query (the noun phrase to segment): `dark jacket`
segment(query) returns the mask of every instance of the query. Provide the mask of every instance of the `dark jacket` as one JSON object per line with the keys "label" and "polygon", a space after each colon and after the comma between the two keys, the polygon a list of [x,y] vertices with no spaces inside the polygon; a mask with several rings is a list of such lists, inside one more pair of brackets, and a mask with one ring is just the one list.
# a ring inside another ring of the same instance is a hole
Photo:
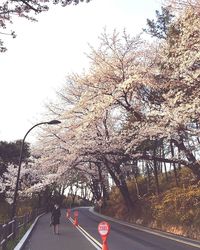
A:
{"label": "dark jacket", "polygon": [[55,206],[52,211],[51,219],[51,223],[54,225],[60,224],[60,219],[61,213],[59,208],[56,209]]}

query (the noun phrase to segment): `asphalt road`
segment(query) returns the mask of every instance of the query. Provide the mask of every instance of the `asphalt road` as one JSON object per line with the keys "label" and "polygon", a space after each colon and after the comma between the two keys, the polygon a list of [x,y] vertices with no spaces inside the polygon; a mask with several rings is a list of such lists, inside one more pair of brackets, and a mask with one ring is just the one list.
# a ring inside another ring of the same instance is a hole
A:
{"label": "asphalt road", "polygon": [[[112,221],[106,220],[111,226],[110,233],[107,240],[108,242],[109,250],[195,250],[200,249],[200,242],[187,239],[182,237],[174,236],[171,234],[161,234],[158,231],[153,231],[150,233],[125,226]],[[101,218],[90,212],[86,209],[79,209],[79,223],[81,227],[82,227],[101,243],[101,239],[98,233],[97,229],[98,223],[106,219]],[[141,227],[142,230],[146,230],[146,228]],[[197,245],[195,246],[191,245]],[[155,234],[160,234],[160,235]]]}
{"label": "asphalt road", "polygon": [[50,219],[50,214],[43,215],[38,221],[35,227],[27,241],[23,249],[24,250],[80,250],[96,250],[96,248],[82,235],[70,221],[66,219],[64,210],[62,210],[61,215],[61,222],[59,230],[59,235],[55,235],[53,232],[53,227],[49,227]]}
{"label": "asphalt road", "polygon": [[[186,238],[163,233],[153,230],[149,230],[145,228],[141,227],[137,229],[111,221],[107,218],[102,218],[93,213],[90,212],[88,208],[78,208],[79,213],[78,222],[81,228],[83,228],[86,232],[100,243],[103,243],[97,229],[98,225],[101,221],[107,221],[111,226],[111,230],[107,240],[108,244],[109,250],[195,250],[200,249],[200,242],[191,240]],[[49,226],[50,214],[45,215],[40,218],[29,239],[23,250],[89,250],[102,249],[94,246],[81,233],[77,228],[73,226],[71,222],[65,218],[65,212],[63,209],[60,230],[60,235],[54,235],[51,228]],[[71,213],[73,219],[73,210]]]}

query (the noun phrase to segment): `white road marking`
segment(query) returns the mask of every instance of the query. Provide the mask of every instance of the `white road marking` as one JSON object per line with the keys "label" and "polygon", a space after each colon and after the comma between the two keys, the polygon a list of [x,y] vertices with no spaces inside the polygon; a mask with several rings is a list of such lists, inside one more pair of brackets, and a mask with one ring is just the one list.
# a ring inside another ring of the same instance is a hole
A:
{"label": "white road marking", "polygon": [[[79,225],[77,226],[76,227],[83,236],[98,250],[101,250],[102,249],[102,245],[94,238],[85,230],[80,226]],[[70,216],[69,220],[70,220],[73,225],[74,221]]]}
{"label": "white road marking", "polygon": [[127,223],[116,220],[110,217],[99,214],[95,212],[94,212],[92,208],[90,208],[89,211],[94,214],[105,219],[107,219],[116,223],[139,230],[145,232],[161,237],[169,239],[183,244],[195,247],[200,249],[200,245],[199,245],[194,242],[195,243],[189,242],[183,239],[179,239],[172,237],[169,235],[165,235],[161,233],[153,231],[143,228],[138,227],[133,225],[131,225]]}
{"label": "white road marking", "polygon": [[28,230],[19,242],[15,247],[14,250],[21,250],[23,247],[25,243],[33,229],[37,222],[39,218],[45,214],[44,212],[43,214],[39,215],[35,220],[33,224],[32,224]]}

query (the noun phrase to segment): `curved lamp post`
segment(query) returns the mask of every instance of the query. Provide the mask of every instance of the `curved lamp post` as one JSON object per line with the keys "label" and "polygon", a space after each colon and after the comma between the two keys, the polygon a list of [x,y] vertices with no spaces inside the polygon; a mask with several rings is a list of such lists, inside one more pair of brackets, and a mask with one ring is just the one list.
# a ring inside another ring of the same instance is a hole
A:
{"label": "curved lamp post", "polygon": [[53,125],[61,123],[60,121],[56,120],[52,120],[48,122],[43,122],[36,124],[28,130],[24,137],[22,142],[20,151],[19,164],[17,177],[15,189],[14,193],[13,204],[12,209],[11,218],[12,220],[15,216],[16,212],[16,204],[18,191],[20,175],[22,159],[24,144],[26,138],[30,131],[37,126],[45,124],[49,125]]}

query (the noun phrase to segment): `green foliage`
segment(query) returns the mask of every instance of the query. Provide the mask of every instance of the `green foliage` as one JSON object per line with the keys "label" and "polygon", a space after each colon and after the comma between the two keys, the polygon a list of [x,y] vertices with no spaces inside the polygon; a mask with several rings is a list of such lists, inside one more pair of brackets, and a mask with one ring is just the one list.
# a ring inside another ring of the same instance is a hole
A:
{"label": "green foliage", "polygon": [[11,240],[9,241],[7,246],[7,250],[13,250],[18,243],[22,238],[31,225],[31,223],[29,223],[25,226],[27,227],[23,227],[19,229],[19,233],[17,237],[13,240]]}
{"label": "green foliage", "polygon": [[[43,203],[41,204],[39,196],[35,195],[33,195],[32,198],[29,198],[18,200],[17,205],[17,216],[23,216],[23,215],[33,211],[34,209],[39,208],[43,208],[45,207]],[[4,200],[0,202],[0,223],[2,223],[10,219],[10,215],[12,206],[9,204]]]}
{"label": "green foliage", "polygon": [[5,201],[1,201],[0,204],[0,223],[3,223],[9,219],[9,212],[11,209],[10,205]]}
{"label": "green foliage", "polygon": [[144,31],[152,36],[156,37],[160,39],[166,39],[168,35],[170,27],[171,24],[174,17],[175,16],[171,14],[169,10],[169,8],[163,7],[161,7],[161,14],[157,9],[156,12],[156,22],[153,18],[153,20],[147,19],[147,24],[148,28],[146,29],[144,29]]}
{"label": "green foliage", "polygon": [[[9,163],[18,164],[19,160],[21,145],[22,141],[20,140],[16,140],[18,141],[12,142],[0,141],[0,158],[2,162],[3,163],[7,165]],[[27,159],[30,155],[30,148],[29,143],[24,143],[23,154],[23,160]]]}

